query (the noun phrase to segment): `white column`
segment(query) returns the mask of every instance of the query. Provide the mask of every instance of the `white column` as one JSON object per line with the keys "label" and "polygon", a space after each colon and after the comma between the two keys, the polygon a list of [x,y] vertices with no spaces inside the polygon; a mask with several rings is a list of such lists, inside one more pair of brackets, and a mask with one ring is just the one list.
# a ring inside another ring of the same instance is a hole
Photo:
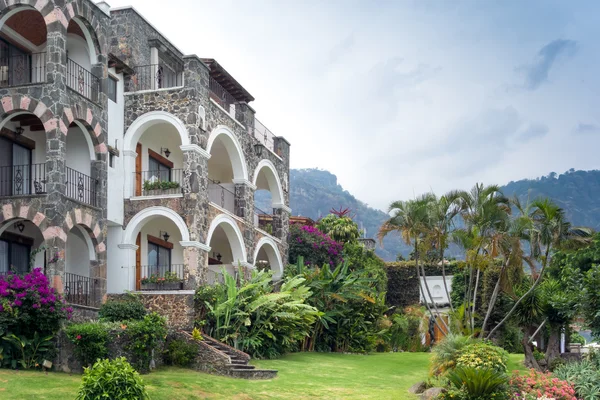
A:
{"label": "white column", "polygon": [[135,151],[127,150],[123,151],[124,161],[123,159],[124,179],[124,198],[128,199],[135,196],[135,181],[134,177],[135,169],[135,163],[137,155]]}

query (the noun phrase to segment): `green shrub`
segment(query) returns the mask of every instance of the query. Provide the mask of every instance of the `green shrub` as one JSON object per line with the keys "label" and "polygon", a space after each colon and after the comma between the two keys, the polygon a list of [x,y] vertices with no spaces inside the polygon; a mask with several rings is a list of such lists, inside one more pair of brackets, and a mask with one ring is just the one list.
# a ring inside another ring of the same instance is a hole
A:
{"label": "green shrub", "polygon": [[507,371],[508,354],[504,349],[485,342],[480,342],[464,346],[460,351],[456,363],[456,367],[469,367],[483,369],[489,369],[504,373]]}
{"label": "green shrub", "polygon": [[131,321],[126,325],[124,333],[130,340],[126,346],[126,350],[130,351],[134,357],[134,365],[137,370],[141,372],[145,372],[149,370],[151,359],[152,361],[152,350],[158,349],[165,338],[167,333],[166,323],[165,318],[154,312],[143,317],[142,321]]}
{"label": "green shrub", "polygon": [[475,400],[504,399],[508,397],[504,387],[508,382],[508,377],[503,373],[493,369],[488,368],[468,367],[458,367],[446,375],[453,388],[441,397],[444,399]]}
{"label": "green shrub", "polygon": [[102,320],[110,322],[117,322],[133,320],[142,320],[147,313],[147,312],[142,302],[136,296],[129,294],[124,299],[110,300],[103,304],[99,311],[99,315]]}
{"label": "green shrub", "polygon": [[461,352],[465,347],[475,343],[477,341],[471,337],[450,333],[436,345],[432,349],[433,354],[431,364],[431,373],[434,375],[441,375],[454,368],[458,358],[461,354]]}
{"label": "green shrub", "polygon": [[86,400],[107,399],[116,400],[149,399],[144,383],[139,375],[126,360],[123,356],[114,360],[98,360],[92,368],[86,368],[82,379],[82,384],[76,398],[78,400]]}
{"label": "green shrub", "polygon": [[83,366],[91,366],[99,359],[105,358],[108,352],[107,345],[109,338],[108,325],[96,322],[89,322],[87,323],[72,324],[66,327],[65,332],[70,341],[75,345],[75,356],[82,362]]}
{"label": "green shrub", "polygon": [[581,334],[577,332],[573,332],[570,336],[570,343],[577,343],[583,345],[587,344],[585,339]]}
{"label": "green shrub", "polygon": [[388,329],[388,337],[387,341],[392,351],[408,351],[415,352],[424,350],[424,346],[422,345],[420,332],[419,329],[421,320],[418,316],[396,313],[391,316],[390,326]]}
{"label": "green shrub", "polygon": [[560,366],[555,369],[554,374],[558,379],[565,380],[573,385],[577,393],[577,397],[583,400],[600,400],[600,371],[594,362],[587,360],[583,360],[582,362],[570,363]]}
{"label": "green shrub", "polygon": [[181,339],[174,339],[169,343],[165,352],[165,363],[171,365],[186,367],[190,366],[198,354],[198,345]]}

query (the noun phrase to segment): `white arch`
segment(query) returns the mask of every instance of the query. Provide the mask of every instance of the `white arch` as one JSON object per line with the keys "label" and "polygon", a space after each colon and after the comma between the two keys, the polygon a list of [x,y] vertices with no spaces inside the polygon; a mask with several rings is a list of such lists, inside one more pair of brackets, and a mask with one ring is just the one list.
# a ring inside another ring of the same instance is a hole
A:
{"label": "white arch", "polygon": [[188,132],[183,122],[175,116],[169,113],[162,111],[153,111],[142,115],[135,120],[128,129],[124,138],[124,152],[130,151],[135,152],[137,143],[144,132],[150,127],[157,124],[166,123],[175,127],[180,137],[182,146],[189,145],[190,143]]}
{"label": "white arch", "polygon": [[87,45],[91,64],[93,65],[98,63],[98,57],[96,51],[94,39],[90,33],[88,28],[83,22],[79,21],[79,19],[77,16],[70,19],[79,26],[80,30],[84,33],[85,41]]}
{"label": "white arch", "polygon": [[127,226],[125,231],[123,244],[127,244],[134,245],[138,234],[144,225],[148,222],[157,218],[164,217],[174,222],[181,234],[181,242],[189,242],[189,231],[185,222],[179,214],[169,208],[160,206],[154,206],[145,209],[137,213],[131,220]]}
{"label": "white arch", "polygon": [[273,280],[278,280],[282,278],[283,272],[283,265],[282,258],[276,243],[272,238],[266,237],[262,237],[258,242],[255,249],[254,256],[254,265],[256,266],[258,254],[263,245],[267,245],[267,248],[265,248],[269,262],[274,273],[273,276]]}
{"label": "white arch", "polygon": [[221,214],[213,219],[210,226],[206,242],[209,247],[210,245],[214,231],[221,225],[227,237],[232,253],[233,258],[235,263],[239,262],[243,263],[247,263],[247,256],[242,233],[236,222],[231,216],[225,214]]}
{"label": "white arch", "polygon": [[232,131],[227,127],[219,124],[211,133],[207,145],[207,152],[210,153],[214,143],[218,137],[223,136],[221,139],[224,146],[229,156],[233,171],[234,179],[239,180],[248,180],[248,175],[244,153],[242,148],[238,140]]}
{"label": "white arch", "polygon": [[252,183],[256,186],[257,182],[260,172],[263,168],[266,168],[266,171],[270,171],[270,173],[266,172],[265,174],[271,195],[273,204],[284,204],[284,198],[282,186],[274,164],[269,160],[264,159],[259,162],[256,168],[254,173],[254,177]]}
{"label": "white arch", "polygon": [[[96,260],[96,256],[95,247],[88,232],[83,226],[79,225],[74,225],[72,229],[77,229],[81,234],[86,243],[88,249],[89,257],[90,261],[94,261]],[[68,238],[68,233],[67,235],[67,240]]]}

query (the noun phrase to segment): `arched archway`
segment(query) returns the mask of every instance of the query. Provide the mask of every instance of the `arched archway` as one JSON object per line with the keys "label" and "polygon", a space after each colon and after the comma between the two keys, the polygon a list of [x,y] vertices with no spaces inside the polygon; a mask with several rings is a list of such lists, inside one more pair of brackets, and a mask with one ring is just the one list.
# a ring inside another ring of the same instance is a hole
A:
{"label": "arched archway", "polygon": [[270,160],[261,160],[255,169],[254,176],[252,183],[257,187],[257,190],[265,190],[270,191],[272,203],[276,205],[284,204],[284,197],[282,185],[274,165]]}
{"label": "arched archway", "polygon": [[90,70],[92,65],[96,64],[98,61],[98,56],[101,51],[99,43],[95,32],[87,20],[81,17],[77,16],[71,18],[67,27],[67,49],[70,58],[86,69]]}
{"label": "arched archway", "polygon": [[0,43],[0,87],[16,86],[27,84],[42,82],[46,80],[46,52],[47,32],[46,23],[42,14],[36,8],[26,5],[20,5],[9,8],[0,18],[0,34],[3,39]]}
{"label": "arched archway", "polygon": [[22,274],[29,272],[32,268],[39,268],[45,271],[45,252],[44,247],[45,239],[39,227],[32,221],[25,218],[17,217],[9,220],[0,225],[0,274],[5,274],[11,271],[15,273]]}
{"label": "arched archway", "polygon": [[273,274],[273,280],[279,280],[283,275],[283,271],[284,265],[277,245],[273,239],[267,237],[263,237],[257,243],[254,254],[254,265],[259,268],[263,265],[268,266],[271,270]]}
{"label": "arched archway", "polygon": [[229,273],[233,275],[238,266],[247,266],[247,256],[242,233],[237,223],[231,216],[224,214],[219,214],[211,223],[207,237],[207,243],[211,249],[209,256],[209,269],[214,274],[218,274],[223,267]]}
{"label": "arched archway", "polygon": [[190,145],[189,135],[183,122],[173,115],[162,111],[154,111],[141,116],[133,122],[125,134],[124,143],[124,154],[130,156],[126,163],[126,184],[131,191],[130,193],[132,197],[143,196],[181,195],[183,188],[183,168],[184,156],[181,147]]}

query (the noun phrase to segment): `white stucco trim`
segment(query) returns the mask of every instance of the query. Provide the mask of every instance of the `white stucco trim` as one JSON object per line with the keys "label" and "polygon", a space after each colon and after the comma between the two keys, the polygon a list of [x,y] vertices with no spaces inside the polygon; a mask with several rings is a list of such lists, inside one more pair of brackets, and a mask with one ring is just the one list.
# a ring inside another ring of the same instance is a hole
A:
{"label": "white stucco trim", "polygon": [[248,180],[248,173],[244,153],[240,143],[234,133],[226,126],[222,125],[218,125],[211,133],[208,140],[206,151],[210,154],[213,145],[217,138],[224,136],[221,140],[227,151],[233,169],[234,179],[241,179]]}
{"label": "white stucco trim", "polygon": [[153,89],[141,90],[129,92],[124,93],[124,96],[134,95],[138,95],[146,93],[163,92],[174,90],[182,89],[185,87],[183,86],[176,86],[174,87],[163,88]]}
{"label": "white stucco trim", "polygon": [[288,213],[290,214],[292,213],[292,209],[284,204],[280,203],[273,203],[273,208],[278,209],[282,209]]}
{"label": "white stucco trim", "polygon": [[209,159],[211,158],[211,154],[205,150],[200,147],[199,145],[195,144],[190,144],[188,145],[182,145],[181,144],[180,149],[185,152],[188,151],[193,151],[197,153],[202,157],[208,160]]}
{"label": "white stucco trim", "polygon": [[[273,279],[278,280],[282,278],[284,268],[283,263],[279,249],[277,245],[273,239],[269,237],[262,237],[258,242],[255,248],[253,259],[256,265],[258,254],[263,245],[268,245],[273,250],[273,254],[267,251],[267,256],[271,265],[272,270],[273,268],[273,261],[277,261],[277,265],[275,266],[276,270],[274,270]],[[274,254],[275,260],[272,259]]]}
{"label": "white stucco trim", "polygon": [[247,186],[251,189],[255,191],[257,189],[256,185],[249,181],[245,179],[234,179],[231,181],[235,184],[241,184]]}
{"label": "white stucco trim", "polygon": [[135,152],[136,146],[143,133],[151,126],[162,123],[166,123],[175,127],[180,137],[181,142],[183,146],[190,144],[188,133],[184,123],[178,118],[172,114],[162,111],[153,111],[142,115],[135,120],[127,130],[124,139],[123,152],[130,151]]}
{"label": "white stucco trim", "polygon": [[184,194],[178,193],[180,194],[169,194],[161,195],[145,196],[141,196],[131,197],[130,199],[131,201],[146,200],[156,199],[175,198],[182,198]]}
{"label": "white stucco trim", "polygon": [[282,241],[282,240],[263,230],[257,227],[255,227],[255,231],[258,232],[280,244],[284,243]]}
{"label": "white stucco trim", "polygon": [[198,241],[181,241],[179,242],[182,247],[192,247],[197,248],[204,251],[209,252],[211,251],[211,247],[205,244]]}
{"label": "white stucco trim", "polygon": [[252,269],[256,269],[256,267],[250,263],[246,262],[239,262],[238,265],[246,268]]}
{"label": "white stucco trim", "polygon": [[234,259],[233,264],[236,264],[247,261],[247,256],[242,233],[236,221],[230,216],[226,214],[220,214],[212,220],[209,230],[206,241],[210,247],[213,234],[217,227],[222,226],[228,239],[229,244],[232,251],[232,255]]}
{"label": "white stucco trim", "polygon": [[180,232],[182,241],[186,242],[189,241],[189,231],[185,222],[175,211],[166,207],[158,206],[154,206],[145,209],[137,213],[130,221],[125,230],[123,244],[127,244],[134,245],[136,240],[137,235],[146,223],[152,220],[160,217],[164,217],[172,221],[176,225]]}
{"label": "white stucco trim", "polygon": [[36,46],[21,35],[12,29],[7,26],[2,26],[2,31],[7,37],[13,40],[33,53],[37,53],[44,52],[46,47],[46,42],[39,46]]}
{"label": "white stucco trim", "polygon": [[279,204],[283,203],[284,199],[283,190],[281,182],[274,164],[269,160],[263,158],[258,164],[254,172],[254,177],[252,183],[256,186],[259,175],[262,169],[264,168],[272,173],[266,173],[266,177],[271,195],[273,204]]}
{"label": "white stucco trim", "polygon": [[138,250],[139,246],[132,244],[125,243],[123,244],[117,244],[118,248],[126,250]]}
{"label": "white stucco trim", "polygon": [[129,150],[125,150],[121,153],[125,156],[130,157],[137,158],[137,153],[138,152]]}

